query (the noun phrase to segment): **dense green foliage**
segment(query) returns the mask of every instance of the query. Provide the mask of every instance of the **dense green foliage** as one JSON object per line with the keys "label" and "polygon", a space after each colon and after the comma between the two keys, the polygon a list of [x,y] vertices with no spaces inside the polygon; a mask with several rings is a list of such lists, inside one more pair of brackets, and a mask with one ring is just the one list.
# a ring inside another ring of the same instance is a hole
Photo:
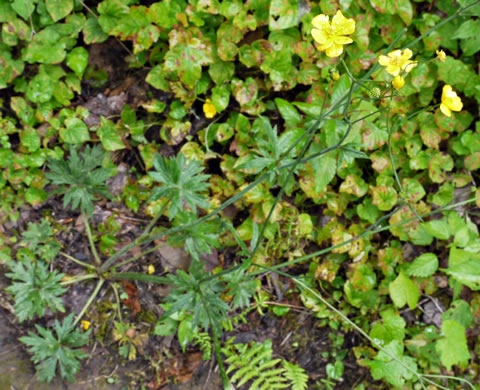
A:
{"label": "dense green foliage", "polygon": [[[121,356],[133,360],[142,338],[131,336],[132,324],[124,322],[117,279],[169,285],[171,291],[162,306],[166,313],[153,321],[152,332],[159,337],[176,333],[182,350],[195,342],[210,359],[212,343],[226,388],[232,382],[267,388],[307,388],[306,374],[296,363],[273,357],[270,343],[220,346],[223,331],[233,329],[239,310],[268,310],[281,317],[290,309],[264,303],[277,301],[278,282],[270,279],[273,272],[296,283],[295,297],[315,316],[317,325],[346,333],[353,329],[364,337],[365,344],[353,346],[349,356],[372,374],[355,388],[363,389],[375,378],[385,388],[433,385],[442,375],[450,376],[437,388],[457,388],[480,378],[479,341],[469,330],[480,326],[480,239],[478,229],[480,141],[478,53],[480,49],[480,3],[473,0],[337,0],[165,0],[161,1],[105,0],[97,3],[74,0],[0,0],[0,222],[13,228],[0,231],[0,261],[8,266],[15,312],[20,322],[45,316],[48,310],[64,312],[61,296],[72,283],[96,280],[96,288],[81,311],[55,322],[55,333],[41,326],[20,340],[29,346],[41,380],[51,381],[58,366],[62,377],[72,381],[85,354],[76,348],[87,344],[89,334],[76,328],[106,285],[114,292],[110,325]],[[65,210],[74,216],[80,210],[93,261],[79,261],[53,236],[65,227],[57,224],[49,200],[61,194]],[[186,251],[188,265],[163,277],[144,273],[141,267],[145,255],[165,246]],[[153,219],[135,240],[120,248],[121,230],[115,216],[129,213]],[[339,353],[326,369],[328,386],[342,378],[344,355]],[[38,211],[49,217],[27,227],[19,225],[21,210]],[[125,182],[114,196],[109,188],[121,163],[128,167]],[[340,9],[348,20],[328,28],[316,15],[335,16]],[[226,263],[217,260],[213,272],[206,267],[206,257],[234,253]],[[58,260],[60,255],[84,270],[69,276]],[[95,222],[94,207],[114,210],[108,222]],[[436,321],[427,315],[427,301],[437,306]],[[409,67],[390,62],[399,49],[410,49],[397,53]],[[222,351],[230,368],[223,368]],[[276,292],[265,286],[275,282]]]}

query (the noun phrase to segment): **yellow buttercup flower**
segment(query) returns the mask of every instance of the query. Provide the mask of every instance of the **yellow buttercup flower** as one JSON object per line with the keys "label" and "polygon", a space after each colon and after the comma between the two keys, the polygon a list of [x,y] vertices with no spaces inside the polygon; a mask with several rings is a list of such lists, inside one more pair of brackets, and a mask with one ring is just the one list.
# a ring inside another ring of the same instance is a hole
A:
{"label": "yellow buttercup flower", "polygon": [[215,106],[214,106],[209,98],[207,98],[205,103],[203,106],[203,110],[206,118],[213,118],[216,114],[217,112]]}
{"label": "yellow buttercup flower", "polygon": [[353,43],[352,39],[346,36],[354,33],[355,29],[355,20],[345,18],[340,10],[338,10],[335,16],[334,15],[330,24],[329,16],[322,14],[318,15],[311,21],[314,27],[311,32],[314,39],[318,44],[317,49],[321,51],[325,51],[327,56],[332,58],[340,56],[343,52],[343,45]]}
{"label": "yellow buttercup flower", "polygon": [[149,266],[148,264],[147,270],[148,274],[152,274],[155,273],[155,268],[151,263]]}
{"label": "yellow buttercup flower", "polygon": [[463,104],[461,100],[453,90],[451,86],[447,84],[443,86],[440,108],[441,112],[447,116],[447,117],[451,117],[451,112],[454,111],[458,112],[462,110]]}
{"label": "yellow buttercup flower", "polygon": [[86,320],[81,320],[83,321],[80,321],[82,325],[84,330],[87,331],[89,328],[91,324],[91,322]]}
{"label": "yellow buttercup flower", "polygon": [[385,66],[386,68],[386,72],[394,76],[398,76],[402,72],[410,72],[418,63],[409,59],[414,55],[410,49],[406,49],[404,50],[396,50],[391,52],[386,55],[388,56],[382,55],[378,58],[380,65]]}
{"label": "yellow buttercup flower", "polygon": [[446,61],[446,57],[447,57],[445,52],[442,50],[436,50],[437,58],[439,61],[444,62]]}
{"label": "yellow buttercup flower", "polygon": [[392,82],[392,86],[397,90],[401,89],[404,86],[405,82],[404,78],[402,76],[398,75],[399,76],[395,76]]}

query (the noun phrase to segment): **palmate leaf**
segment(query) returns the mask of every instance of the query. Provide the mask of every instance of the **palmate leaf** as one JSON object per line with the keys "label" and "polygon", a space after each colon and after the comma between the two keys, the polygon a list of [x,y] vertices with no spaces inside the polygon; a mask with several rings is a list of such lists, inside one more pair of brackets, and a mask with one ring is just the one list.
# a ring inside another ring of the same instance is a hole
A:
{"label": "palmate leaf", "polygon": [[87,146],[83,153],[79,155],[76,148],[72,148],[68,162],[63,160],[48,159],[48,165],[51,171],[45,175],[54,184],[58,185],[59,189],[56,192],[64,194],[64,206],[66,207],[71,203],[73,209],[79,208],[84,212],[90,215],[93,213],[93,203],[97,195],[112,199],[112,197],[105,184],[106,180],[114,175],[114,170],[109,168],[103,168],[102,163],[106,155],[99,145],[93,147]]}
{"label": "palmate leaf", "polygon": [[57,364],[58,363],[61,377],[71,382],[74,382],[74,376],[78,371],[80,367],[79,360],[89,356],[80,349],[73,349],[83,346],[88,342],[90,331],[83,333],[78,332],[75,328],[74,320],[74,315],[72,312],[61,324],[55,319],[55,326],[56,338],[50,330],[37,325],[36,326],[39,336],[30,331],[28,336],[21,337],[19,340],[23,343],[29,346],[29,350],[33,355],[33,360],[36,365],[40,381],[50,382],[55,377]]}
{"label": "palmate leaf", "polygon": [[22,243],[34,252],[36,256],[48,262],[52,261],[58,253],[61,247],[60,245],[53,236],[53,230],[48,220],[44,219],[38,224],[30,223],[28,225],[28,229],[22,233]]}
{"label": "palmate leaf", "polygon": [[21,323],[27,319],[32,319],[36,314],[41,317],[45,314],[47,306],[54,312],[57,310],[64,312],[65,310],[60,297],[66,290],[59,284],[64,275],[54,270],[50,272],[47,264],[41,261],[34,263],[27,260],[15,262],[11,261],[7,263],[11,271],[5,275],[12,279],[13,283],[5,290],[14,296],[15,304],[14,302],[15,313]]}
{"label": "palmate leaf", "polygon": [[229,283],[225,288],[229,291],[229,295],[233,296],[232,306],[235,308],[246,306],[250,303],[250,299],[256,291],[257,285],[256,281],[251,277],[245,274],[245,269],[239,269],[228,273],[222,278]]}
{"label": "palmate leaf", "polygon": [[162,318],[165,319],[174,313],[180,312],[184,311],[193,315],[193,322],[192,327],[200,325],[206,330],[213,326],[220,334],[222,330],[220,322],[226,320],[228,312],[230,308],[220,297],[225,291],[224,285],[218,278],[202,281],[201,280],[211,275],[205,271],[203,262],[193,260],[188,273],[179,270],[176,275],[169,275],[167,278],[173,286],[166,300],[172,304]]}
{"label": "palmate leaf", "polygon": [[266,118],[261,116],[254,121],[253,127],[259,136],[257,143],[258,147],[249,159],[235,167],[239,169],[252,169],[257,174],[265,170],[268,170],[270,183],[272,186],[278,176],[279,185],[284,185],[288,174],[288,170],[279,170],[278,167],[282,165],[292,163],[296,153],[297,148],[301,146],[301,141],[296,147],[292,147],[305,131],[301,129],[291,129],[283,132],[279,137],[277,127],[272,127],[270,121]]}
{"label": "palmate leaf", "polygon": [[191,212],[183,211],[177,214],[174,221],[173,226],[186,226],[186,227],[175,235],[169,236],[168,241],[170,245],[179,247],[180,246],[184,246],[186,251],[191,254],[193,259],[200,260],[200,256],[203,254],[209,254],[212,252],[212,248],[220,248],[220,242],[218,237],[221,232],[221,227],[218,220],[214,220],[206,221],[198,225],[191,227],[187,227],[197,219],[196,214]]}
{"label": "palmate leaf", "polygon": [[170,200],[169,209],[169,218],[173,219],[179,212],[183,210],[184,202],[196,213],[197,206],[205,209],[210,207],[210,204],[206,201],[206,197],[200,193],[208,188],[209,184],[206,182],[211,175],[202,174],[203,168],[199,162],[194,160],[187,160],[183,154],[179,153],[176,158],[165,158],[157,154],[153,161],[156,171],[148,173],[151,178],[163,184],[153,190],[149,201],[154,201],[163,198]]}

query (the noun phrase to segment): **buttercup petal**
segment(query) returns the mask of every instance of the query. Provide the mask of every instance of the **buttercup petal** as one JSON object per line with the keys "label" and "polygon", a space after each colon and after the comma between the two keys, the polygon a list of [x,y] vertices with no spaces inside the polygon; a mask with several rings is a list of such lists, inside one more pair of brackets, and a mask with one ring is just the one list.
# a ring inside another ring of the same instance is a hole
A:
{"label": "buttercup petal", "polygon": [[408,73],[412,70],[417,66],[417,62],[415,61],[410,61],[405,65],[403,66],[403,70]]}
{"label": "buttercup petal", "polygon": [[320,45],[322,44],[317,45],[317,50],[322,51],[324,51],[331,47],[333,45],[333,41],[330,39],[329,39],[324,43],[326,44]]}
{"label": "buttercup petal", "polygon": [[335,36],[333,39],[334,43],[340,45],[349,44],[353,42],[353,41],[351,38],[343,36]]}
{"label": "buttercup petal", "polygon": [[400,69],[398,65],[394,64],[388,64],[386,68],[386,72],[394,76],[398,76],[400,72]]}
{"label": "buttercup petal", "polygon": [[463,103],[462,103],[460,98],[458,97],[457,96],[454,100],[452,97],[452,99],[448,104],[449,109],[453,111],[461,111],[463,107]]}
{"label": "buttercup petal", "polygon": [[401,50],[395,50],[393,51],[389,53],[388,52],[388,56],[392,59],[400,58],[401,56]]}
{"label": "buttercup petal", "polygon": [[401,55],[402,59],[407,60],[408,60],[412,57],[413,53],[410,49],[406,48],[408,49],[404,49]]}
{"label": "buttercup petal", "polygon": [[447,57],[445,52],[443,51],[445,50],[436,50],[437,58],[440,60],[438,61],[444,62],[446,61],[446,57]]}
{"label": "buttercup petal", "polygon": [[321,14],[314,17],[314,18],[311,23],[312,23],[312,25],[318,29],[323,30],[328,29],[330,26],[329,18],[327,15]]}
{"label": "buttercup petal", "polygon": [[[450,94],[451,97],[451,94],[453,91],[451,86],[447,84],[443,86],[442,93],[442,100],[443,100],[444,94],[447,98]],[[455,95],[453,96],[456,96],[456,92]]]}
{"label": "buttercup petal", "polygon": [[329,57],[334,58],[340,56],[343,52],[343,45],[339,45],[333,44],[326,50],[326,55]]}
{"label": "buttercup petal", "polygon": [[338,10],[336,14],[332,19],[332,28],[335,35],[346,35],[353,34],[355,30],[355,20],[353,19],[349,19],[345,18],[340,10]]}
{"label": "buttercup petal", "polygon": [[328,38],[327,34],[322,30],[314,28],[311,32],[313,38],[317,43],[322,44],[322,45],[326,43]]}
{"label": "buttercup petal", "polygon": [[440,109],[442,113],[448,117],[451,117],[451,112],[449,108],[444,104],[443,103],[440,105]]}
{"label": "buttercup petal", "polygon": [[380,65],[385,66],[389,65],[389,64],[391,60],[388,56],[382,55],[380,55],[378,59]]}

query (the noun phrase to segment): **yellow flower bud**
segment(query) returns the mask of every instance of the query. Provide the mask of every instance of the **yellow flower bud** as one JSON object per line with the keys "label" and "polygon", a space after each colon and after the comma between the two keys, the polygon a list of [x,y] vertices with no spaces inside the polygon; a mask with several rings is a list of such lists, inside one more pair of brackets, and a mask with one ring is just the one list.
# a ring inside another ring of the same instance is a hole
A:
{"label": "yellow flower bud", "polygon": [[205,103],[203,106],[203,110],[206,118],[210,119],[214,117],[215,116],[217,112],[215,106],[214,106],[209,98],[207,98]]}
{"label": "yellow flower bud", "polygon": [[91,324],[91,322],[86,320],[81,320],[83,321],[80,321],[82,325],[84,330],[87,331],[89,328]]}
{"label": "yellow flower bud", "polygon": [[374,89],[373,87],[371,91],[370,89],[370,93],[371,97],[375,98],[379,98],[381,96],[381,92],[380,88],[376,87]]}
{"label": "yellow flower bud", "polygon": [[405,82],[404,78],[398,75],[399,76],[395,76],[392,82],[392,86],[397,90],[401,89],[404,86]]}
{"label": "yellow flower bud", "polygon": [[436,50],[437,58],[440,62],[444,62],[446,61],[446,57],[447,57],[445,52],[442,50]]}
{"label": "yellow flower bud", "polygon": [[340,76],[339,72],[338,71],[334,71],[331,76],[334,81],[335,81],[339,80]]}
{"label": "yellow flower bud", "polygon": [[155,273],[155,267],[151,264],[149,264],[147,270],[148,274],[152,274]]}

